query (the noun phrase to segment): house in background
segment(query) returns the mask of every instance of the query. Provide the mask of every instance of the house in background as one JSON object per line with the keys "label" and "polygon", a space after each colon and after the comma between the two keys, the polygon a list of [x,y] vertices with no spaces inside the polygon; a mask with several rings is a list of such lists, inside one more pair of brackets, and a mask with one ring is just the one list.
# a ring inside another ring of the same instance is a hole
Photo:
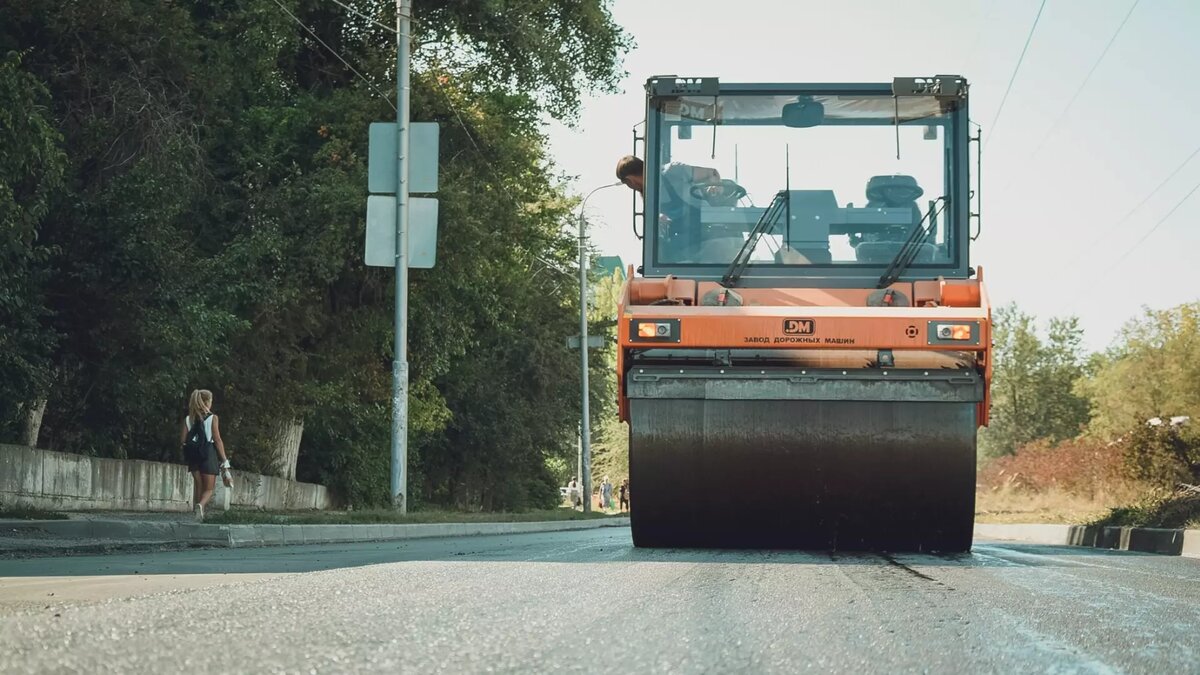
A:
{"label": "house in background", "polygon": [[596,256],[594,265],[597,270],[597,276],[611,277],[615,271],[619,272],[622,280],[626,279],[626,268],[620,256]]}

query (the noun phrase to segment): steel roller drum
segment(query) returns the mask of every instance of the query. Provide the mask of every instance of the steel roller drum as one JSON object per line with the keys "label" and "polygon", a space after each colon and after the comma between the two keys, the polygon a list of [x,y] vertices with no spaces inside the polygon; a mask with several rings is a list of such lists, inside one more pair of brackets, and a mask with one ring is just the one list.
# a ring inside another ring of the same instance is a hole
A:
{"label": "steel roller drum", "polygon": [[974,512],[976,405],[983,397],[983,380],[971,370],[820,370],[652,366],[633,368],[629,373],[631,519],[636,546],[760,547],[813,549],[958,552],[970,550]]}

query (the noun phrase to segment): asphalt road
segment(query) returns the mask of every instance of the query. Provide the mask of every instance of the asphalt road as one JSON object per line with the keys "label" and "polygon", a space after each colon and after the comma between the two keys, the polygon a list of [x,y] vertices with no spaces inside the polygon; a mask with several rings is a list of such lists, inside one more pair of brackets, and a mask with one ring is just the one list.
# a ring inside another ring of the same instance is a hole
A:
{"label": "asphalt road", "polygon": [[572,671],[613,672],[1200,672],[1200,559],[992,542],[977,542],[974,553],[962,556],[831,554],[760,551],[634,550],[626,528],[589,531],[349,545],[174,552],[0,561],[0,672],[521,672]]}

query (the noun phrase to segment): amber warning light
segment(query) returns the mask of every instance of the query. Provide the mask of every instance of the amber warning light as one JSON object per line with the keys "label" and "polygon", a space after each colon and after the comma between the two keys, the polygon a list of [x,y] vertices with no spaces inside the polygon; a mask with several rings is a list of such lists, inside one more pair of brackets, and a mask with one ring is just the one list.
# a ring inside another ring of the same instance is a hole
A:
{"label": "amber warning light", "polygon": [[639,337],[643,338],[670,337],[670,329],[671,327],[669,323],[640,322],[637,327]]}
{"label": "amber warning light", "polygon": [[945,340],[954,340],[967,341],[971,339],[971,326],[968,324],[946,324],[937,326],[937,338]]}

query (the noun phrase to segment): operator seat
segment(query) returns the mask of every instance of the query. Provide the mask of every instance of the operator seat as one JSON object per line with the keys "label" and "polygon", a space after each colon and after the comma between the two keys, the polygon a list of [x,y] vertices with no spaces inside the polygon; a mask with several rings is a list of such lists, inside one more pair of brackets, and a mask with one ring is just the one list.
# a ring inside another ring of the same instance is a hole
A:
{"label": "operator seat", "polygon": [[[880,175],[871,177],[866,186],[867,208],[911,209],[912,219],[908,224],[888,227],[852,236],[851,240],[858,262],[887,263],[895,257],[916,225],[921,222],[923,214],[916,202],[924,193],[914,177],[907,175]],[[914,258],[914,262],[931,262],[936,254],[936,246],[925,242]]]}

